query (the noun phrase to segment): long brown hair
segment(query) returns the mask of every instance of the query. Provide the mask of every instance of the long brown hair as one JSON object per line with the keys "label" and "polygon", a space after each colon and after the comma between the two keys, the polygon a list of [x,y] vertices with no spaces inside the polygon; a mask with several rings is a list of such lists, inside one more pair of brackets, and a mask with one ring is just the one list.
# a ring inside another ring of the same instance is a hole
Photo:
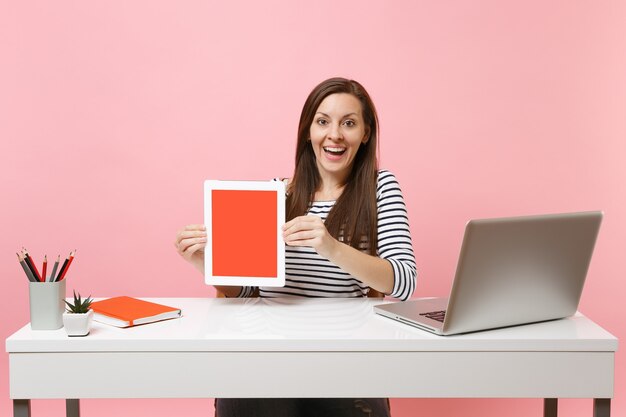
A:
{"label": "long brown hair", "polygon": [[340,93],[351,94],[360,101],[368,139],[360,147],[356,154],[342,193],[331,210],[324,224],[332,236],[358,249],[363,249],[363,244],[367,243],[368,253],[376,255],[377,229],[377,216],[376,189],[378,169],[377,153],[378,119],[374,105],[367,91],[356,81],[343,78],[332,78],[324,81],[314,88],[305,102],[299,121],[294,173],[288,192],[287,203],[287,221],[306,213],[321,182],[314,152],[310,140],[310,129],[314,116],[322,101],[330,95]]}

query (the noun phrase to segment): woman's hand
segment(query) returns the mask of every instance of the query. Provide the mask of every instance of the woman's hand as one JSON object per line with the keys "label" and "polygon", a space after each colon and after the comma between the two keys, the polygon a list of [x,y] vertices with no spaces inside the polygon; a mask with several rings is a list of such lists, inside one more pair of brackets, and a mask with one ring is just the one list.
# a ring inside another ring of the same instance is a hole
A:
{"label": "woman's hand", "polygon": [[330,260],[333,253],[340,243],[333,237],[328,232],[322,220],[319,216],[309,215],[296,217],[283,225],[283,237],[286,244],[290,246],[305,246],[314,248],[318,254]]}
{"label": "woman's hand", "polygon": [[183,258],[191,263],[204,274],[204,251],[207,241],[207,235],[205,225],[187,225],[177,233],[175,242],[174,243],[178,252]]}

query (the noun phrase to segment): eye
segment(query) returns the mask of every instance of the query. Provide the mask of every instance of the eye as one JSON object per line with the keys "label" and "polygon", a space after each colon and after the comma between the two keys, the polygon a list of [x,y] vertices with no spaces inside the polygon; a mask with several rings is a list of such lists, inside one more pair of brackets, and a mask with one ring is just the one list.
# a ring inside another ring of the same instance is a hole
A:
{"label": "eye", "polygon": [[322,118],[318,118],[316,121],[316,123],[323,126],[328,124],[328,121],[326,119]]}
{"label": "eye", "polygon": [[343,122],[344,125],[348,127],[353,127],[357,124],[352,120],[348,119]]}

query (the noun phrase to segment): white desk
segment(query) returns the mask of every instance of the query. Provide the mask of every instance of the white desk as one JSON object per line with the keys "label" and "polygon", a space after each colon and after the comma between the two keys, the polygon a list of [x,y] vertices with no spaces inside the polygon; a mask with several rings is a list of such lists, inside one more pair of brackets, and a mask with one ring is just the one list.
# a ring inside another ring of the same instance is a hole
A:
{"label": "white desk", "polygon": [[[88,338],[68,338],[63,329],[52,331],[31,331],[29,324],[5,340],[10,366],[10,396],[14,401],[14,417],[30,416],[30,399],[66,398],[68,416],[79,416],[79,398],[377,397],[427,397],[544,398],[544,416],[556,416],[557,398],[593,398],[595,416],[610,416],[610,400],[613,396],[614,356],[618,343],[616,338],[582,315],[556,321],[458,336],[439,337],[373,314],[372,306],[382,301],[370,299],[291,299],[272,300],[258,299],[152,299],[182,309],[184,318],[125,329],[95,323]],[[89,372],[89,382],[71,376]]]}

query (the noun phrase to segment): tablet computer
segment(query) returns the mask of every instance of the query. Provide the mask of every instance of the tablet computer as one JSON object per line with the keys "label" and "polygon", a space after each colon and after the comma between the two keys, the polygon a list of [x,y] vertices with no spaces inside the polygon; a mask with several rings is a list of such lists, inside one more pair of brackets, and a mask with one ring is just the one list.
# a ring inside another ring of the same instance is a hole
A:
{"label": "tablet computer", "polygon": [[257,286],[282,287],[285,283],[285,245],[282,235],[282,227],[285,222],[285,184],[281,181],[231,181],[207,180],[204,184],[204,211],[207,234],[207,243],[205,251],[205,283],[210,285]]}

